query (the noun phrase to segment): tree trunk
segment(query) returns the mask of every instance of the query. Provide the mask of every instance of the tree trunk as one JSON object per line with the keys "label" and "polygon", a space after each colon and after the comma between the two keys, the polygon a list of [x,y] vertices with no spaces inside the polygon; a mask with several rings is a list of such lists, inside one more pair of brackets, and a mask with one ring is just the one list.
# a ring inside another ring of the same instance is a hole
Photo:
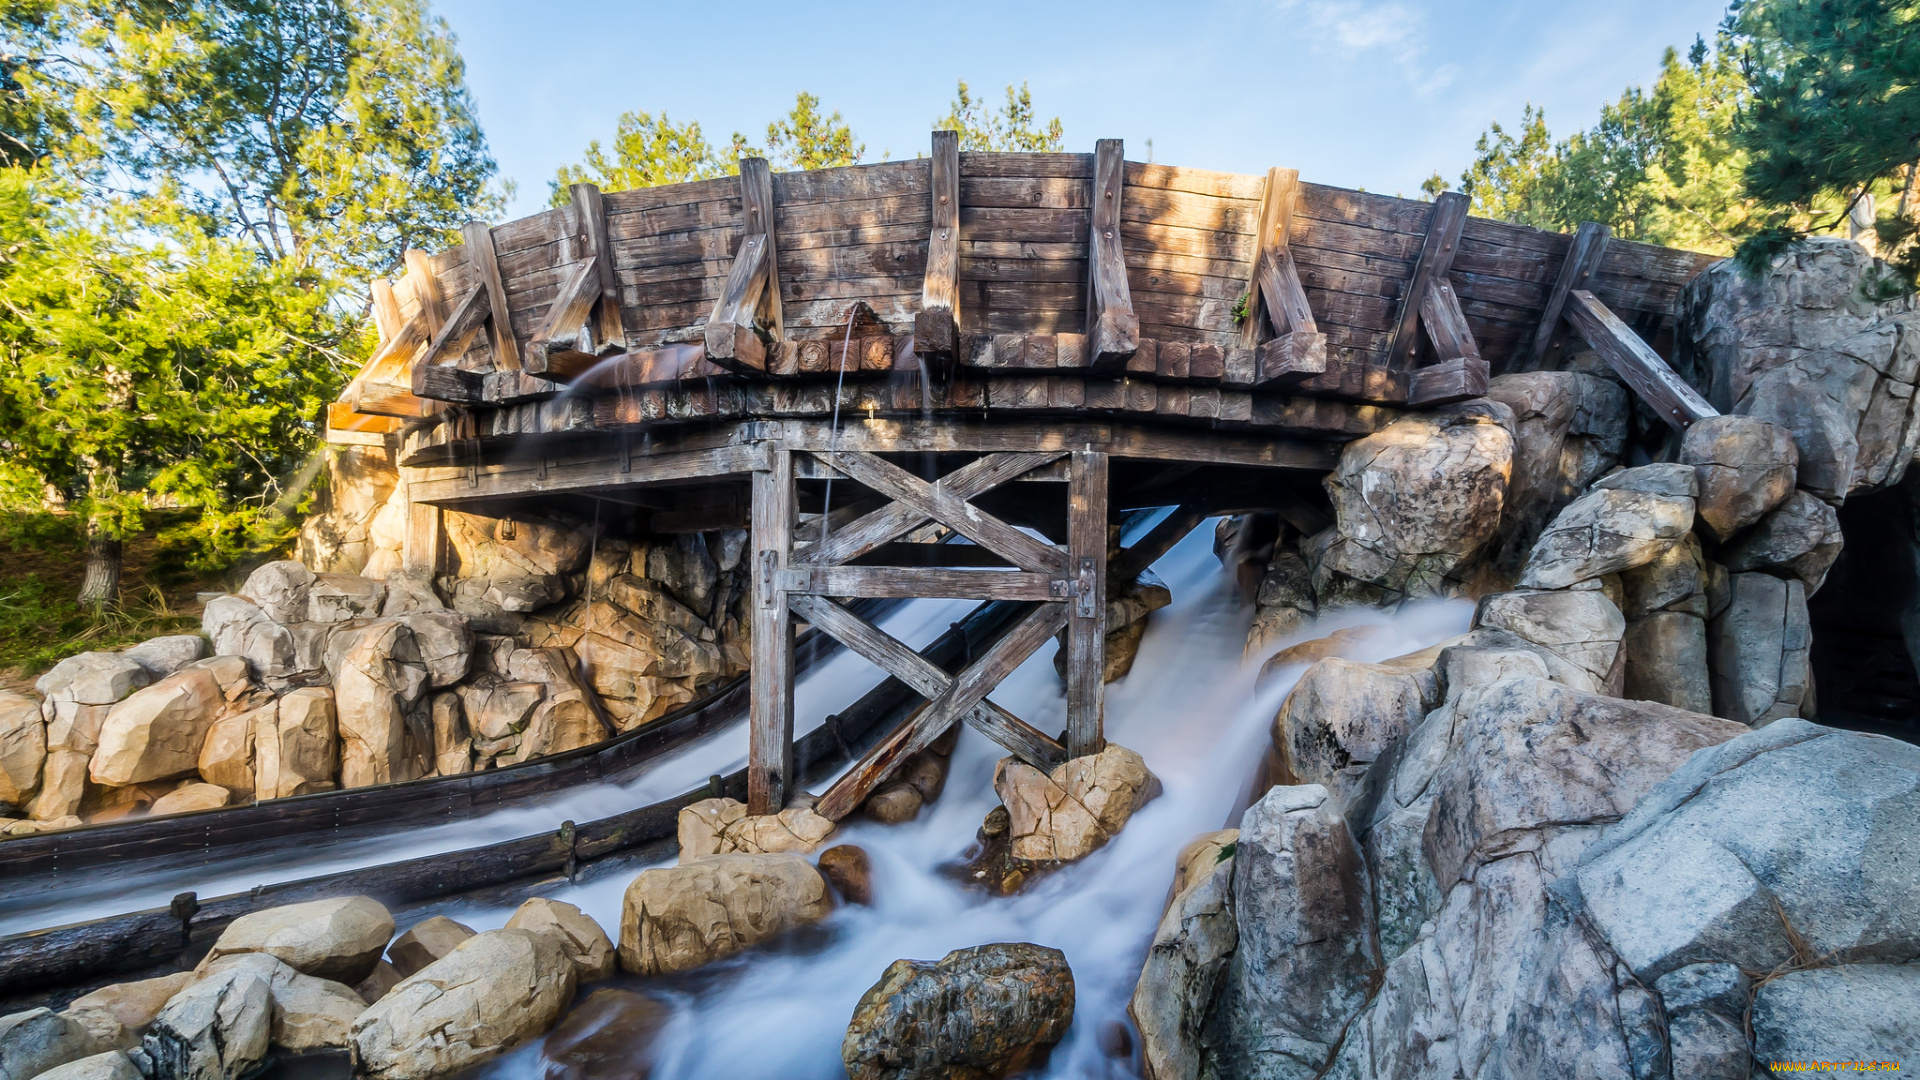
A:
{"label": "tree trunk", "polygon": [[77,600],[83,606],[97,610],[118,600],[122,562],[122,541],[111,537],[97,527],[91,528],[87,544],[85,576]]}

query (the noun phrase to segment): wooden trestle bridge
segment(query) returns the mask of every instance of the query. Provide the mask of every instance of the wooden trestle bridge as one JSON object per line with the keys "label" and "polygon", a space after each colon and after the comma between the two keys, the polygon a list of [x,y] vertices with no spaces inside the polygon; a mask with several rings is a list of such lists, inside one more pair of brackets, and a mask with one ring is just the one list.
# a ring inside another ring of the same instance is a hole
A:
{"label": "wooden trestle bridge", "polygon": [[[1422,202],[1301,183],[1291,169],[1250,177],[1124,161],[1119,140],[1100,141],[1094,154],[960,154],[952,133],[934,132],[929,158],[777,175],[760,159],[743,159],[738,176],[627,192],[574,185],[569,206],[497,226],[469,224],[464,244],[437,255],[410,252],[406,277],[375,289],[383,346],[328,413],[328,439],[397,446],[409,504],[408,567],[440,570],[442,507],[497,516],[618,504],[644,512],[655,533],[751,526],[751,741],[748,794],[753,813],[780,809],[793,787],[793,620],[804,619],[930,700],[822,796],[818,810],[836,819],[953,722],[966,722],[1042,769],[1102,747],[1102,661],[1109,577],[1137,572],[1208,514],[1265,509],[1313,532],[1327,522],[1318,484],[1343,442],[1378,429],[1402,411],[1480,395],[1491,372],[1554,366],[1570,326],[1671,419],[1697,407],[1662,361],[1677,291],[1708,257],[1611,239],[1596,225],[1570,237],[1472,217],[1457,193]],[[1033,602],[1013,629],[952,676],[840,604],[859,597],[954,597]],[[1065,744],[987,700],[993,686],[1063,627],[1069,659]],[[1129,509],[1180,508],[1135,547],[1110,555],[1109,523]],[[929,522],[972,543],[928,544]]]}

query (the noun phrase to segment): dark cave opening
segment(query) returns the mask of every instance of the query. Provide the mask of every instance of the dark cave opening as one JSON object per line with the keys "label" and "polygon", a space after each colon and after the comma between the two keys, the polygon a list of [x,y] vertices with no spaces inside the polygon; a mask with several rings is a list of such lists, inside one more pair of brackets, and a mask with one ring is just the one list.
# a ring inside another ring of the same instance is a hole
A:
{"label": "dark cave opening", "polygon": [[1920,473],[1911,469],[1901,484],[1885,490],[1850,497],[1838,510],[1845,545],[1822,587],[1807,600],[1812,634],[1811,652],[1818,721],[1826,725],[1889,735],[1911,742],[1920,742],[1920,684],[1911,653],[1909,627],[1920,632],[1920,553],[1915,508],[1920,502]]}

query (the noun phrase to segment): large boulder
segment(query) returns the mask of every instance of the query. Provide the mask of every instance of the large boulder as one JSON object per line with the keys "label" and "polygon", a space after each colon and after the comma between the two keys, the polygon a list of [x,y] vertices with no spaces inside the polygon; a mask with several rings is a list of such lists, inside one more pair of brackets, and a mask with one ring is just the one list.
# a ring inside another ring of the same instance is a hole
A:
{"label": "large boulder", "polygon": [[680,863],[715,854],[813,853],[835,830],[835,824],[804,805],[791,806],[775,815],[748,815],[746,804],[727,797],[703,799],[682,809],[678,814],[677,831]]}
{"label": "large boulder", "polygon": [[232,794],[227,788],[220,785],[207,783],[193,783],[184,785],[154,800],[148,810],[149,816],[160,816],[221,808],[229,805],[232,800]]}
{"label": "large boulder", "polygon": [[1798,485],[1831,502],[1855,491],[1898,483],[1915,449],[1915,385],[1920,366],[1920,307],[1909,292],[1878,301],[1875,280],[1890,273],[1857,244],[1839,237],[1814,237],[1802,242],[1751,277],[1727,260],[1692,278],[1682,293],[1676,365],[1720,411],[1766,420],[1789,432],[1798,450]]}
{"label": "large boulder", "polygon": [[605,701],[622,731],[641,725],[690,700],[695,687],[728,674],[728,665],[714,629],[656,582],[623,573],[611,578],[590,602],[578,603],[549,618],[529,619],[528,638],[536,646],[562,646],[572,648],[583,665],[588,684]]}
{"label": "large boulder", "polygon": [[1347,444],[1333,473],[1325,481],[1338,522],[1317,544],[1316,593],[1325,598],[1328,576],[1334,574],[1396,594],[1419,596],[1450,593],[1453,580],[1492,537],[1500,518],[1513,458],[1513,413],[1506,405],[1483,399],[1405,416],[1376,433]]}
{"label": "large boulder", "polygon": [[471,937],[443,958],[398,984],[353,1023],[350,1047],[356,1073],[377,1080],[427,1080],[469,1068],[551,1028],[573,997],[576,987],[575,968],[553,935],[503,928]]}
{"label": "large boulder", "polygon": [[266,952],[303,974],[353,985],[366,978],[387,947],[395,929],[393,919],[384,906],[364,895],[291,904],[248,914],[234,920],[218,938],[202,964],[203,968],[229,955]]}
{"label": "large boulder", "polygon": [[337,721],[332,690],[317,687],[292,690],[271,706],[254,711],[255,793],[261,800],[331,790],[335,787],[338,768]]}
{"label": "large boulder", "polygon": [[333,678],[336,714],[341,746],[340,785],[349,788],[409,780],[421,776],[428,749],[409,737],[409,715],[430,682],[411,629],[401,619],[378,619],[348,633],[336,634],[328,649],[328,669]]}
{"label": "large boulder", "polygon": [[1513,464],[1498,531],[1490,553],[1493,567],[1505,581],[1515,578],[1544,528],[1566,504],[1617,463],[1623,451],[1629,428],[1630,409],[1626,389],[1609,379],[1572,370],[1504,374],[1491,380],[1485,397],[1506,404],[1515,415]]}
{"label": "large boulder", "polygon": [[614,974],[617,966],[616,947],[598,924],[575,905],[542,898],[533,898],[522,904],[507,921],[506,928],[553,935],[575,967],[580,984],[601,980]]}
{"label": "large boulder", "polygon": [[89,764],[89,776],[95,784],[118,787],[181,776],[196,771],[206,736],[226,703],[218,680],[210,669],[195,664],[133,694],[112,709],[101,727],[98,746]]}
{"label": "large boulder", "polygon": [[251,800],[256,787],[255,750],[254,732],[264,723],[271,724],[278,711],[277,702],[262,693],[257,700],[245,700],[229,707],[218,716],[209,728],[201,747],[197,767],[200,777],[209,783],[224,787],[235,800]]}
{"label": "large boulder", "polygon": [[101,1045],[124,1050],[135,1046],[168,1000],[194,980],[193,972],[180,972],[169,975],[103,987],[74,999],[61,1014],[79,1022],[91,1032]]}
{"label": "large boulder", "polygon": [[411,927],[392,942],[388,949],[388,959],[402,978],[409,977],[449,954],[464,941],[476,935],[472,928],[444,916],[433,916]]}
{"label": "large boulder", "polygon": [[1556,656],[1592,679],[1589,689],[1606,687],[1614,670],[1625,629],[1625,619],[1613,601],[1600,589],[1563,591],[1520,591],[1483,595],[1475,612],[1474,627],[1505,631]]}
{"label": "large boulder", "polygon": [[294,1052],[347,1047],[351,1025],[368,1003],[345,984],[299,973],[281,960],[261,952],[228,956],[209,966],[209,978],[230,971],[246,971],[267,982],[271,1004],[270,1045]]}
{"label": "large boulder", "polygon": [[1657,702],[1697,713],[1711,713],[1713,708],[1706,620],[1685,611],[1658,611],[1628,624],[1623,641],[1625,669],[1622,696],[1631,699]]}
{"label": "large boulder", "polygon": [[124,650],[121,655],[145,667],[153,678],[164,678],[188,664],[208,656],[208,641],[200,634],[178,634],[155,637]]}
{"label": "large boulder", "polygon": [[0,689],[0,804],[16,808],[25,807],[40,784],[42,767],[47,755],[46,728],[39,702],[30,697]]}
{"label": "large boulder", "polygon": [[380,616],[386,591],[384,584],[353,574],[323,573],[314,576],[307,593],[306,621],[318,623],[335,623]]}
{"label": "large boulder", "polygon": [[471,669],[475,638],[466,617],[450,611],[418,611],[399,617],[413,636],[421,662],[427,669],[430,687],[447,688],[465,679]]}
{"label": "large boulder", "polygon": [[1284,782],[1322,784],[1341,794],[1356,786],[1369,765],[1417,724],[1426,713],[1424,689],[1416,675],[1393,667],[1330,657],[1317,662],[1303,673],[1275,715],[1272,738],[1285,770]]}
{"label": "large boulder", "polygon": [[1693,478],[1682,466],[1652,465],[1616,473],[1567,506],[1541,534],[1520,578],[1521,588],[1557,589],[1644,565],[1690,533],[1694,520]]}
{"label": "large boulder", "polygon": [[1011,854],[1018,859],[1037,862],[1069,862],[1085,857],[1117,835],[1134,812],[1158,792],[1158,784],[1138,753],[1111,742],[1100,753],[1067,760],[1048,775],[1012,757],[1001,759],[995,770],[994,787],[1010,815]]}
{"label": "large boulder", "polygon": [[1694,467],[1698,483],[1698,513],[1704,528],[1722,542],[1760,519],[1794,491],[1798,454],[1789,431],[1752,416],[1723,415],[1704,419],[1689,426],[1680,448],[1681,463]]}
{"label": "large boulder", "polygon": [[1800,579],[1809,595],[1817,590],[1840,553],[1844,540],[1835,508],[1803,490],[1796,490],[1750,529],[1724,548],[1719,557],[1730,572],[1759,570]]}
{"label": "large boulder", "polygon": [[[405,489],[400,486],[392,452],[381,446],[330,446],[325,448],[328,471],[325,510],[308,516],[301,526],[298,553],[301,564],[326,572],[365,573],[371,561],[397,561],[403,537],[379,535],[400,530],[375,527],[389,503],[405,505]],[[375,566],[372,576],[381,576],[381,569]]]}
{"label": "large boulder", "polygon": [[1753,996],[1751,1011],[1756,1062],[1875,1062],[1883,1066],[1909,1061],[1920,1055],[1920,964],[1851,964],[1788,972],[1765,982]]}
{"label": "large boulder", "polygon": [[42,1007],[0,1017],[0,1080],[28,1080],[54,1068],[98,1053],[103,1047],[85,1025],[78,1020]]}
{"label": "large boulder", "polygon": [[1075,1000],[1073,977],[1063,954],[1056,949],[1025,943],[997,943],[956,950],[937,962],[896,960],[861,997],[842,1043],[842,1059],[851,1080],[933,1080],[951,1077],[995,1078],[1023,1073],[1043,1065],[1052,1046],[1063,1037],[1072,1022]]}
{"label": "large boulder", "polygon": [[202,632],[209,639],[216,654],[244,657],[254,676],[263,679],[280,679],[295,675],[307,669],[301,662],[294,633],[288,626],[276,621],[261,607],[240,596],[221,596],[208,601],[202,612]]}
{"label": "large boulder", "polygon": [[715,854],[680,865],[645,870],[632,881],[625,892],[619,942],[620,965],[627,971],[643,975],[668,974],[692,969],[767,941],[790,929],[820,920],[830,912],[832,901],[825,878],[799,854]]}
{"label": "large boulder", "polygon": [[443,691],[432,695],[429,704],[432,728],[433,774],[441,776],[461,775],[473,771],[473,741],[466,720],[461,696],[453,691]]}
{"label": "large boulder", "polygon": [[1799,713],[1811,680],[1810,656],[1811,634],[1805,586],[1800,580],[1784,580],[1761,572],[1728,575],[1728,604],[1707,626],[1714,714],[1755,726]]}
{"label": "large boulder", "polygon": [[235,1080],[253,1071],[266,1057],[270,1046],[272,1015],[271,982],[250,969],[238,968],[201,978],[171,998],[155,1018],[141,1045],[152,1065],[154,1080]]}
{"label": "large boulder", "polygon": [[295,560],[280,560],[264,564],[250,573],[238,595],[254,604],[271,620],[282,625],[290,625],[309,620],[309,592],[317,577],[303,564]]}
{"label": "large boulder", "polygon": [[1225,830],[1195,839],[1181,853],[1171,901],[1156,930],[1128,1010],[1140,1034],[1143,1062],[1148,1080],[1173,1080],[1200,1076],[1202,1031],[1221,975],[1239,942],[1232,904],[1232,858],[1239,830]]}
{"label": "large boulder", "polygon": [[1237,942],[1202,1030],[1203,1049],[1216,1075],[1268,1078],[1318,1078],[1349,1019],[1367,1000],[1380,959],[1372,930],[1371,894],[1364,860],[1336,801],[1319,785],[1275,787],[1243,814],[1233,856],[1232,903]]}

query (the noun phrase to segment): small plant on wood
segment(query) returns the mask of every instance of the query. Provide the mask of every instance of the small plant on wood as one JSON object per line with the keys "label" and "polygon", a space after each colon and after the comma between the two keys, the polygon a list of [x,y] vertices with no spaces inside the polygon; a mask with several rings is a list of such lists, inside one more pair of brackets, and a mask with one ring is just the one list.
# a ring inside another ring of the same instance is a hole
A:
{"label": "small plant on wood", "polygon": [[1242,293],[1230,310],[1230,314],[1233,324],[1237,326],[1243,325],[1248,317],[1248,309],[1250,298],[1250,290]]}

